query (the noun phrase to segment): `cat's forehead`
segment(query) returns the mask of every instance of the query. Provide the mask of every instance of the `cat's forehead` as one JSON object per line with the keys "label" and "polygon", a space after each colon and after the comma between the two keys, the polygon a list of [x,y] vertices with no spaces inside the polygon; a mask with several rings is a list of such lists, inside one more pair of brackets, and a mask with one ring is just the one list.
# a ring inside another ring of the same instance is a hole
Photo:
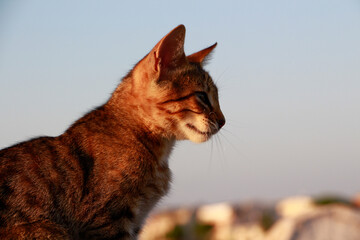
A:
{"label": "cat's forehead", "polygon": [[216,89],[216,86],[208,72],[207,72],[198,64],[191,64],[184,72],[182,75],[182,80],[181,78],[182,84],[184,84],[198,87],[203,88],[204,91],[209,91],[212,89]]}

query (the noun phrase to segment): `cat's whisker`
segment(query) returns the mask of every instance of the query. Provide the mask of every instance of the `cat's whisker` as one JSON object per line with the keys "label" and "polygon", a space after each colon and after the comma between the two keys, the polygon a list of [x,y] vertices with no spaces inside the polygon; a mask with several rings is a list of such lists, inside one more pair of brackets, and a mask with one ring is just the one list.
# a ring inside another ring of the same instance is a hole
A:
{"label": "cat's whisker", "polygon": [[210,128],[214,131],[218,131],[219,127],[218,124],[214,123],[214,122],[210,120],[208,121],[210,125]]}
{"label": "cat's whisker", "polygon": [[214,138],[216,148],[216,152],[219,152],[219,147],[218,142],[217,135],[213,135],[213,140]]}
{"label": "cat's whisker", "polygon": [[225,150],[221,140],[220,141],[220,136],[222,135],[217,135],[217,137],[219,141],[221,151],[225,161],[226,163],[227,158],[226,157]]}
{"label": "cat's whisker", "polygon": [[222,127],[222,131],[219,133],[223,136],[224,136],[224,132],[226,132],[226,133],[231,135],[232,137],[236,138],[236,139],[241,141],[240,137],[238,135],[234,134],[234,132],[227,130],[229,129],[223,128]]}
{"label": "cat's whisker", "polygon": [[216,135],[215,137],[217,149],[217,151],[220,157],[220,159],[223,164],[221,164],[222,168],[224,168],[224,166],[227,166],[227,161],[224,150],[223,151],[223,146],[222,146],[220,138],[219,140],[219,135]]}
{"label": "cat's whisker", "polygon": [[222,153],[221,146],[219,142],[219,137],[220,136],[216,135],[214,137],[216,141],[217,152],[220,153]]}
{"label": "cat's whisker", "polygon": [[211,138],[210,141],[211,142],[210,145],[210,160],[208,164],[208,170],[209,170],[212,164],[213,160],[213,138]]}
{"label": "cat's whisker", "polygon": [[225,81],[218,82],[223,78],[223,77],[225,73],[229,70],[230,66],[226,67],[220,74],[220,75],[215,78],[215,83],[218,87],[219,89],[223,89],[223,84]]}
{"label": "cat's whisker", "polygon": [[239,149],[227,138],[223,132],[219,132],[219,135],[224,138],[227,143],[237,152],[239,153]]}
{"label": "cat's whisker", "polygon": [[238,128],[245,128],[247,127],[243,125],[245,124],[238,122],[240,121],[235,120],[231,118],[227,118],[227,120],[226,125],[229,126],[230,126]]}

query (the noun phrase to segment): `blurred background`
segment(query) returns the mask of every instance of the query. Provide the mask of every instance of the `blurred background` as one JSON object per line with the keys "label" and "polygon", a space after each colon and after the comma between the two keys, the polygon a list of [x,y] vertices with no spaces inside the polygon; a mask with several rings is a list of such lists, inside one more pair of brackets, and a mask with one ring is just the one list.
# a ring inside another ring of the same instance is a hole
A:
{"label": "blurred background", "polygon": [[227,120],[223,130],[209,142],[201,145],[188,142],[179,142],[170,159],[170,166],[173,171],[172,189],[159,206],[164,207],[206,203],[256,200],[271,201],[294,195],[334,194],[350,197],[360,191],[360,0],[313,0],[291,1],[282,0],[200,1],[187,0],[179,1],[65,1],[46,0],[20,1],[0,0],[0,148],[6,147],[22,140],[41,135],[58,136],[74,121],[91,109],[104,103],[125,74],[166,34],[180,23],[187,27],[185,53],[190,54],[218,42],[213,58],[206,67],[220,89],[220,103]]}

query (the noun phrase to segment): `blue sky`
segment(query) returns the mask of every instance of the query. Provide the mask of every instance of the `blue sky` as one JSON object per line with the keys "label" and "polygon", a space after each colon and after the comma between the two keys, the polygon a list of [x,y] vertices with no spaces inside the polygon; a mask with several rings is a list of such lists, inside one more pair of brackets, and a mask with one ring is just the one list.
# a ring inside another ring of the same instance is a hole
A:
{"label": "blue sky", "polygon": [[360,142],[360,2],[356,0],[282,1],[123,1],[58,1],[50,0],[18,1],[2,0],[0,4],[0,148],[5,147],[28,138],[40,135],[59,135],[75,120],[92,108],[105,102],[121,79],[166,33],[179,24],[184,24],[187,29],[185,52],[190,54],[218,41],[218,45],[211,61],[206,67],[220,88],[220,102],[228,122],[222,132],[210,142],[200,145],[187,142],[179,142],[169,162],[174,174],[172,191],[163,201],[163,205],[224,201],[236,201],[252,199],[269,200],[297,194],[311,194],[336,193],[351,196],[359,192]]}

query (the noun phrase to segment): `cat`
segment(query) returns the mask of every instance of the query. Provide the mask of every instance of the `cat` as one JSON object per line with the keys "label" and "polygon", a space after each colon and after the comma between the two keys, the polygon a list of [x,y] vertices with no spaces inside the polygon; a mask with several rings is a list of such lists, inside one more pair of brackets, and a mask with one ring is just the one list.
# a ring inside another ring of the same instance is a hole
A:
{"label": "cat", "polygon": [[171,179],[171,174],[168,164],[168,159],[176,140],[190,140],[197,143],[205,142],[225,124],[225,119],[219,105],[217,88],[208,73],[202,68],[216,44],[186,57],[184,51],[185,29],[184,25],[179,25],[159,41],[155,46],[122,80],[106,103],[90,112],[71,125],[62,135],[55,137],[40,137],[11,146],[0,151],[0,239],[136,239],[149,212],[159,200],[168,192]]}

